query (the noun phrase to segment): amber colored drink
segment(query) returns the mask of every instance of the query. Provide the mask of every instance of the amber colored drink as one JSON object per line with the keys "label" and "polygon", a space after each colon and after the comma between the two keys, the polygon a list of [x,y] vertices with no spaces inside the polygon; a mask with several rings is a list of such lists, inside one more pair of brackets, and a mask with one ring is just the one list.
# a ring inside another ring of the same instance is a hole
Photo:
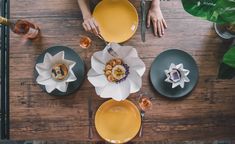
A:
{"label": "amber colored drink", "polygon": [[145,110],[150,110],[152,107],[152,103],[148,97],[142,96],[141,97],[139,100],[139,105],[142,110],[147,111]]}
{"label": "amber colored drink", "polygon": [[81,47],[85,49],[89,48],[90,47],[92,42],[90,38],[86,36],[80,36],[80,43],[79,41],[80,47]]}

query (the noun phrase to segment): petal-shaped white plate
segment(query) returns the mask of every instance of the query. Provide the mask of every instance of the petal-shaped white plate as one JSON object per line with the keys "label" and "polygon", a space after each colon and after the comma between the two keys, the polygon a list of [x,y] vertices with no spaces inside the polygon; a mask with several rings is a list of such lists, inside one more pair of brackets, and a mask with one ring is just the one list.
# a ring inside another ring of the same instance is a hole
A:
{"label": "petal-shaped white plate", "polygon": [[[75,51],[70,48],[63,46],[53,46],[55,47],[51,47],[46,50],[37,58],[35,66],[38,63],[42,63],[45,55],[47,53],[51,53],[49,54],[54,55],[59,52],[64,51],[65,57],[65,59],[71,60],[76,62],[76,64],[72,69],[74,73],[78,80],[71,82],[70,81],[66,92],[62,92],[56,89],[49,93],[50,95],[59,96],[65,96],[70,94],[76,91],[81,85],[82,84],[85,77],[85,69],[83,60],[80,57]],[[36,68],[34,72],[35,80],[38,76],[38,72],[37,74]],[[41,85],[39,85],[42,89],[46,92],[45,86]]]}

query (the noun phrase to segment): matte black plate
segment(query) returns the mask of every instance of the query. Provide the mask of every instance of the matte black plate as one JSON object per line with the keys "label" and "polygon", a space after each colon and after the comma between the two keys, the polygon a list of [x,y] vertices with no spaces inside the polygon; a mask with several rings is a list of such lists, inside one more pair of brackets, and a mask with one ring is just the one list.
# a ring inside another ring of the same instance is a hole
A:
{"label": "matte black plate", "polygon": [[[84,79],[85,73],[85,69],[83,60],[80,57],[75,51],[70,48],[63,46],[56,46],[49,48],[45,51],[37,58],[35,66],[36,66],[37,63],[42,63],[45,55],[47,52],[51,54],[52,55],[54,55],[62,51],[64,51],[65,55],[65,59],[71,60],[76,62],[76,64],[72,69],[74,73],[77,78],[77,80],[69,83],[68,88],[66,92],[62,92],[56,89],[50,93],[49,93],[50,95],[59,96],[65,96],[70,94],[74,92],[79,88],[82,83]],[[35,71],[35,80],[38,76],[38,73],[35,68],[34,73]],[[39,84],[40,87],[46,92],[45,86]]]}
{"label": "matte black plate", "polygon": [[[158,91],[161,95],[171,98],[179,98],[185,96],[191,92],[196,85],[198,80],[198,68],[196,63],[192,56],[185,52],[180,50],[175,49],[171,49],[163,52],[158,56],[156,58],[152,64],[151,67],[150,74],[150,78],[151,82],[153,85],[154,89]],[[171,63],[178,64],[182,63],[184,66],[184,68],[190,70],[188,77],[191,81],[187,83],[185,83],[184,89],[179,86],[175,87],[177,88],[172,88],[171,85],[173,84],[165,82],[166,76],[164,70],[170,69],[169,68]]]}

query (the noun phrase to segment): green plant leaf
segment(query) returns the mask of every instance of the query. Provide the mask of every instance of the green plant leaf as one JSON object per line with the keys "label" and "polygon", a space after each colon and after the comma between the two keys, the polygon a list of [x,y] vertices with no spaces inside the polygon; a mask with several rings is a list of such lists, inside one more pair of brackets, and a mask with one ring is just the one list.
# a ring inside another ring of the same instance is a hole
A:
{"label": "green plant leaf", "polygon": [[224,63],[221,63],[219,70],[218,77],[220,79],[232,79],[235,75],[235,68],[233,68]]}
{"label": "green plant leaf", "polygon": [[222,24],[228,23],[235,24],[235,0],[181,0],[184,8],[187,12],[194,16],[200,17],[207,20],[217,23]]}
{"label": "green plant leaf", "polygon": [[235,45],[233,45],[225,54],[223,58],[223,62],[228,65],[234,68],[235,68]]}

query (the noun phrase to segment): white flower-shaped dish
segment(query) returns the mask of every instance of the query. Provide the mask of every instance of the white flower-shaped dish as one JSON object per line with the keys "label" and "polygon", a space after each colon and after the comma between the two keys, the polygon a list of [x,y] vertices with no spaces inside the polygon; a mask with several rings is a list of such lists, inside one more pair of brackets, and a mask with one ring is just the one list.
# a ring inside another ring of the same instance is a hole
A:
{"label": "white flower-shaped dish", "polygon": [[[61,51],[59,52],[53,56],[49,53],[46,53],[44,57],[43,63],[40,63],[36,64],[36,69],[39,75],[38,76],[36,80],[38,84],[44,85],[46,89],[47,92],[50,93],[54,90],[56,89],[62,92],[66,92],[68,87],[68,83],[71,82],[76,81],[77,79],[72,69],[75,66],[76,62],[69,60],[64,59],[64,51]],[[52,77],[52,69],[55,64],[63,64],[67,66],[68,72],[67,76],[62,80],[57,80]]]}
{"label": "white flower-shaped dish", "polygon": [[141,77],[142,77],[144,73],[146,68],[144,63],[138,56],[136,49],[130,46],[122,46],[118,44],[114,43],[110,43],[110,45],[115,52],[117,53],[118,57],[118,58],[122,59],[123,62],[129,66],[129,73],[126,78],[122,81],[118,83],[108,81],[106,75],[105,77],[104,71],[106,64],[109,60],[116,58],[108,52],[109,45],[105,47],[104,51],[99,51],[93,54],[92,58],[91,59],[91,68],[88,73],[88,79],[95,88],[97,95],[98,95],[103,98],[112,98],[117,101],[125,100],[129,95],[131,93],[133,93],[139,91],[142,85],[142,81]]}
{"label": "white flower-shaped dish", "polygon": [[172,84],[172,88],[174,88],[178,86],[181,86],[179,87],[184,88],[185,84],[185,83],[190,82],[189,78],[187,77],[190,72],[189,70],[183,68],[183,64],[182,63],[177,65],[176,65],[173,63],[172,62],[168,70],[165,70],[165,73],[167,77],[164,81]]}

